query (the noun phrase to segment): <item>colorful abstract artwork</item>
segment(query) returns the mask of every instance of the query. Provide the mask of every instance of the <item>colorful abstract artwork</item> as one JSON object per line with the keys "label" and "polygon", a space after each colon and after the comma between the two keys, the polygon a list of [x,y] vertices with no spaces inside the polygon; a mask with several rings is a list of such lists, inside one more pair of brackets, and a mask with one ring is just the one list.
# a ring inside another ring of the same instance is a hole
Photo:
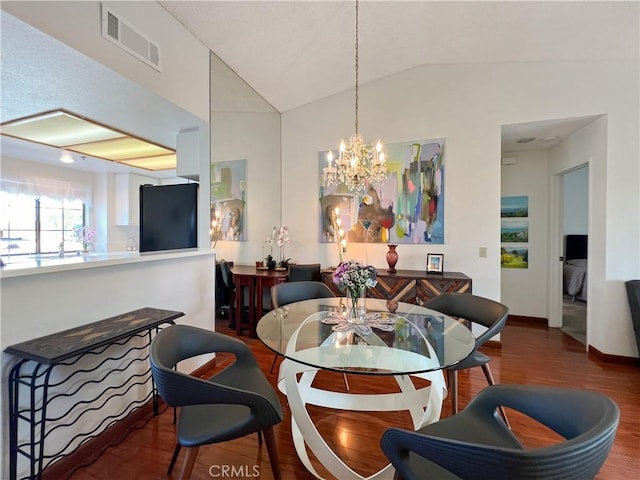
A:
{"label": "colorful abstract artwork", "polygon": [[443,155],[444,151],[444,139],[436,139],[384,145],[388,175],[382,183],[371,187],[363,194],[359,195],[348,190],[345,184],[325,185],[322,180],[322,172],[327,163],[327,151],[319,152],[321,242],[335,242],[336,211],[348,242],[373,243],[427,243],[444,244],[444,202],[445,184]]}
{"label": "colorful abstract artwork", "polygon": [[221,220],[220,240],[233,241],[246,241],[246,170],[246,160],[234,160],[223,162],[216,162],[211,164],[211,222],[217,217]]}

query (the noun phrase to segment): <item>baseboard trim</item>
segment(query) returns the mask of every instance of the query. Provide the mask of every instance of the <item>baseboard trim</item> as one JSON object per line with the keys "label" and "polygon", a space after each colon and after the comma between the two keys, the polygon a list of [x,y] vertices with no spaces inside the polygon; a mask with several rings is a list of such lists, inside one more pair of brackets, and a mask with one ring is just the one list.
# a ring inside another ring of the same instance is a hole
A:
{"label": "baseboard trim", "polygon": [[529,327],[542,328],[548,328],[548,319],[541,317],[536,317],[516,315],[509,315],[507,319],[507,323],[511,325],[525,326]]}
{"label": "baseboard trim", "polygon": [[640,366],[640,358],[607,354],[603,353],[593,346],[589,344],[588,349],[589,357],[606,363],[610,363],[624,365],[631,365]]}
{"label": "baseboard trim", "polygon": [[[105,450],[122,442],[131,432],[144,426],[153,416],[153,399],[130,413],[94,438],[88,441],[70,454],[58,460],[44,469],[41,476],[42,480],[53,480],[68,479],[77,469],[89,465],[98,459]],[[216,359],[213,358],[192,372],[191,375],[201,378],[209,377],[216,366]],[[158,399],[160,411],[167,406],[162,401]]]}

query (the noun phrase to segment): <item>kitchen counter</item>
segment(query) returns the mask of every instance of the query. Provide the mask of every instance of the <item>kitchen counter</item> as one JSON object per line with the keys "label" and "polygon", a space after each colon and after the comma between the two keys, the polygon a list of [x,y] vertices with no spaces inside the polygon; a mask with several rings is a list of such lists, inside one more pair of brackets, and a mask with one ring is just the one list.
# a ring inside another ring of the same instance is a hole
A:
{"label": "kitchen counter", "polygon": [[212,255],[213,251],[209,249],[187,249],[183,250],[177,250],[154,252],[124,251],[118,252],[80,254],[68,253],[62,256],[56,254],[38,255],[19,257],[10,257],[9,263],[3,255],[3,260],[6,264],[0,268],[0,278],[8,278],[76,270],[125,264],[145,262],[206,255]]}

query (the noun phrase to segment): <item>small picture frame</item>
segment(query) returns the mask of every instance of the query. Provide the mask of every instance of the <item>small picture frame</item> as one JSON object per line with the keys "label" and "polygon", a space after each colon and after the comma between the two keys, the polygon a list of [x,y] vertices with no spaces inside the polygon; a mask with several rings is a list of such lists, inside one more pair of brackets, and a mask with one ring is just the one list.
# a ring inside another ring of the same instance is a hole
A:
{"label": "small picture frame", "polygon": [[427,253],[427,267],[426,269],[427,273],[443,273],[444,269],[444,254],[435,254]]}

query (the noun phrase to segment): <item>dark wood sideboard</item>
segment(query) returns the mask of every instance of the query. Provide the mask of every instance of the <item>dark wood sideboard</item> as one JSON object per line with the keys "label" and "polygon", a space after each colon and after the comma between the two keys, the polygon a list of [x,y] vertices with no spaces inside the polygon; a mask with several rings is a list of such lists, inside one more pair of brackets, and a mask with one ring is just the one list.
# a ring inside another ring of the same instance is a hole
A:
{"label": "dark wood sideboard", "polygon": [[[416,270],[397,270],[394,274],[380,268],[377,272],[377,286],[367,291],[367,297],[392,300],[421,305],[430,299],[444,292],[472,293],[472,279],[460,272],[428,273]],[[341,296],[345,294],[340,291],[332,281],[332,274],[335,269],[323,269],[322,274],[322,281],[332,289],[336,295]]]}

